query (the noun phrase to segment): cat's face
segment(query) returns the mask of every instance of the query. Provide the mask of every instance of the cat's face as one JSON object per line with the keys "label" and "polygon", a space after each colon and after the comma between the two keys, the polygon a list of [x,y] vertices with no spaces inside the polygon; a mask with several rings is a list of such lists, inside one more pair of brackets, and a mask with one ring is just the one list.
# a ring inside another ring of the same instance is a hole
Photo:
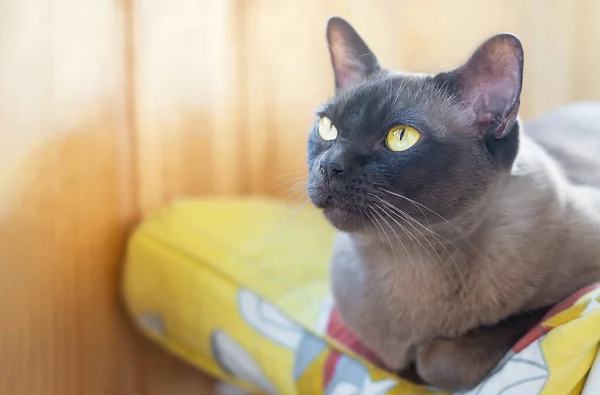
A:
{"label": "cat's face", "polygon": [[[455,71],[434,76],[398,74],[381,69],[372,53],[352,28],[342,20],[335,18],[328,23],[328,35],[336,81],[336,96],[321,108],[308,140],[309,196],[314,204],[321,208],[332,225],[343,231],[367,230],[373,227],[402,226],[413,221],[408,215],[421,222],[433,222],[454,217],[478,201],[496,180],[509,170],[516,155],[518,144],[516,115],[521,82],[522,54],[518,40],[506,35],[484,43],[465,66]],[[495,62],[489,68],[486,62]]]}

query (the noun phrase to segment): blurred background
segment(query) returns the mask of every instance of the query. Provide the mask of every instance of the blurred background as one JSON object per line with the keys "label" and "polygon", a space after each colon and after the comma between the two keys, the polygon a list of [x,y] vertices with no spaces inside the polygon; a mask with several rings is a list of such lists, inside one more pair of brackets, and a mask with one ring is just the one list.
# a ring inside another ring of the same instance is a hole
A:
{"label": "blurred background", "polygon": [[600,99],[600,1],[522,0],[499,1],[389,0],[367,1],[279,0],[0,0],[0,353],[0,395],[182,395],[208,393],[208,380],[151,345],[132,332],[119,306],[118,280],[127,234],[148,211],[181,196],[264,194],[285,197],[296,177],[304,176],[305,138],[316,107],[334,92],[324,33],[326,18],[336,14],[350,21],[376,53],[383,66],[411,71],[435,72],[459,65],[481,41],[497,31],[508,31],[521,36],[525,49],[525,77],[521,114],[525,120],[572,100]]}

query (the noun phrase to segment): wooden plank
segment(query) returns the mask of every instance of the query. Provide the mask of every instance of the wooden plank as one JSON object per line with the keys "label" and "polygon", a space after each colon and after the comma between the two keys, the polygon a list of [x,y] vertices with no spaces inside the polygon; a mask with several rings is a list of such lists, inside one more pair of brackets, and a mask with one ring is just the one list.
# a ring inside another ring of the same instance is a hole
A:
{"label": "wooden plank", "polygon": [[0,334],[0,393],[13,395],[131,394],[135,385],[130,332],[118,310],[118,271],[127,229],[135,215],[135,207],[130,198],[130,166],[127,150],[127,127],[124,102],[124,47],[122,12],[110,1],[81,2],[74,0],[0,2],[0,24],[3,30],[0,45],[0,153],[2,174],[0,184],[0,314],[3,318]]}
{"label": "wooden plank", "polygon": [[210,193],[231,194],[239,190],[239,134],[248,132],[237,128],[236,69],[233,10],[232,2],[215,0],[207,1],[185,0],[164,1],[158,0],[136,0],[134,4],[134,18],[136,123],[138,128],[136,139],[139,164],[139,191],[143,213],[177,196]]}

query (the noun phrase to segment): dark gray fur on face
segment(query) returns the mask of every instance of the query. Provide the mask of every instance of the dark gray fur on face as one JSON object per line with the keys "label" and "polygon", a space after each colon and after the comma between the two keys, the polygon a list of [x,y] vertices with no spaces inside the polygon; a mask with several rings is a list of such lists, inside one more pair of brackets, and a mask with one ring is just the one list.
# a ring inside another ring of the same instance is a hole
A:
{"label": "dark gray fur on face", "polygon": [[[486,40],[460,68],[435,75],[404,74],[382,69],[373,53],[348,23],[336,17],[329,20],[327,34],[336,84],[336,95],[317,112],[331,119],[339,132],[335,141],[323,141],[314,128],[308,140],[309,197],[339,231],[332,260],[331,281],[336,304],[343,319],[364,343],[380,356],[388,368],[425,382],[450,391],[475,386],[521,335],[539,320],[547,308],[583,286],[600,279],[600,178],[600,162],[595,155],[583,155],[582,147],[600,144],[600,104],[590,104],[566,107],[536,121],[524,133],[518,114],[523,72],[523,50],[517,37],[503,33]],[[396,125],[411,125],[423,135],[408,151],[394,152],[385,147],[384,139],[389,130]]]}

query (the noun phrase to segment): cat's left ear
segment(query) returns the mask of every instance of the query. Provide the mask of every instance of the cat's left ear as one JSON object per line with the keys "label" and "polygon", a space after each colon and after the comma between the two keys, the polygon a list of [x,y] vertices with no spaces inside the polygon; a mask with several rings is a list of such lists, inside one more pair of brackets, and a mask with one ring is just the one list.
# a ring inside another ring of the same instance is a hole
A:
{"label": "cat's left ear", "polygon": [[327,38],[335,80],[336,92],[357,84],[364,81],[372,74],[380,69],[379,63],[373,53],[359,35],[348,22],[338,17],[331,17],[327,23]]}
{"label": "cat's left ear", "polygon": [[491,37],[482,44],[465,64],[451,73],[459,96],[468,110],[472,111],[480,128],[480,135],[484,138],[492,135],[497,138],[503,138],[511,131],[518,114],[522,86],[524,58],[522,44],[516,36],[506,33],[502,33]]}

